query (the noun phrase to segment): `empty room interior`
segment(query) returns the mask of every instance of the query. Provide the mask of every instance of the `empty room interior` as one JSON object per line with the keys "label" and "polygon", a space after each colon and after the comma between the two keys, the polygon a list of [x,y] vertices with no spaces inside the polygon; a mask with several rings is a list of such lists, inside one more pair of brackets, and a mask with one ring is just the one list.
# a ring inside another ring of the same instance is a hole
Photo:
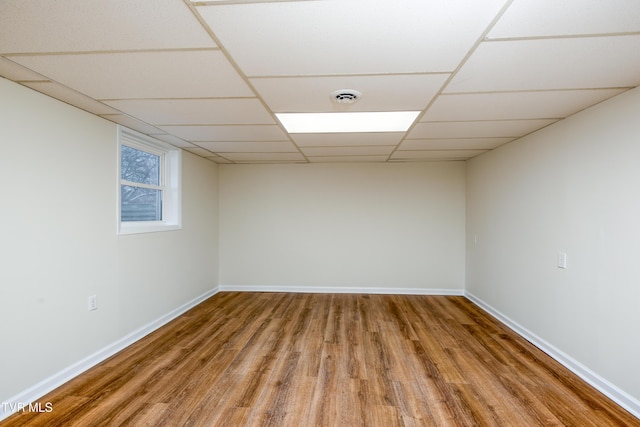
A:
{"label": "empty room interior", "polygon": [[1,425],[28,425],[640,425],[640,25],[640,3],[636,0],[388,0],[191,0],[1,0],[0,7],[0,173],[3,183],[0,229]]}

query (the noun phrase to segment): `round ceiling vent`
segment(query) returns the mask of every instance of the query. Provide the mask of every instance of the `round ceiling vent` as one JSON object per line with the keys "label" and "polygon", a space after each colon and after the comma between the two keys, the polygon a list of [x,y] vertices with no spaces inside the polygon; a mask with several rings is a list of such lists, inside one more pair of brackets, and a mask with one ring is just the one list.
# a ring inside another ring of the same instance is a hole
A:
{"label": "round ceiling vent", "polygon": [[359,91],[350,89],[343,89],[332,92],[330,96],[333,101],[337,103],[344,104],[352,104],[359,100],[363,96]]}

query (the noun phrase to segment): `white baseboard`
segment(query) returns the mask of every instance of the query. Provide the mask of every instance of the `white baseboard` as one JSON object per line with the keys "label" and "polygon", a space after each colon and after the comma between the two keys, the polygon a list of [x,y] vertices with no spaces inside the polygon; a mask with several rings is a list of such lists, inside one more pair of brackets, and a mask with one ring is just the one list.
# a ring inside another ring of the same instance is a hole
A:
{"label": "white baseboard", "polygon": [[149,334],[219,292],[219,288],[214,288],[138,329],[123,337],[111,344],[42,381],[7,400],[0,408],[0,421],[8,417],[17,411],[18,404],[27,406],[46,394],[103,361]]}
{"label": "white baseboard", "polygon": [[418,295],[435,295],[458,296],[464,296],[464,290],[460,289],[433,289],[411,288],[390,288],[368,287],[324,287],[302,286],[285,286],[265,285],[253,286],[231,285],[219,285],[220,292],[274,292],[297,293],[342,293],[365,294],[387,294]]}
{"label": "white baseboard", "polygon": [[585,381],[621,406],[638,418],[640,418],[640,401],[622,390],[565,353],[503,314],[479,298],[469,292],[465,292],[465,296],[515,332],[530,342],[577,375]]}

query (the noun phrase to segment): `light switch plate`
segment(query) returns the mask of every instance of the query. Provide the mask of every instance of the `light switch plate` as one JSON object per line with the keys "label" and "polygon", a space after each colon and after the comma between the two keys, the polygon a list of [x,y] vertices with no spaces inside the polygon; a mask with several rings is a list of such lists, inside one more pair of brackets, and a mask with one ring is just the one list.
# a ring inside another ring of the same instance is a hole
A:
{"label": "light switch plate", "polygon": [[564,252],[558,252],[558,268],[566,269],[567,267],[567,254]]}

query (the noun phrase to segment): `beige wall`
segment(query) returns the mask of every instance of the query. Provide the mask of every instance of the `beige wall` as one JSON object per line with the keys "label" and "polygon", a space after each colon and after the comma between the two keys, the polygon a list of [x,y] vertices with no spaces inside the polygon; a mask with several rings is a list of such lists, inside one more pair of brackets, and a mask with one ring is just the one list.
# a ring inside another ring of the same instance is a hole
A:
{"label": "beige wall", "polygon": [[464,286],[464,187],[465,165],[462,161],[440,163],[362,164],[221,165],[220,173],[220,285],[237,287],[266,286],[309,290],[314,287],[335,289],[368,288],[462,291]]}
{"label": "beige wall", "polygon": [[[640,190],[640,120],[640,90],[631,91],[467,163],[455,163],[260,165],[217,165],[184,152],[183,157],[183,230],[171,232],[116,237],[116,126],[111,123],[0,78],[0,177],[3,183],[0,210],[0,347],[0,402],[6,400],[220,285],[248,289],[253,286],[311,290],[316,288],[458,292],[465,291],[602,379],[615,392],[627,393],[636,406],[640,396],[640,340],[638,335],[640,290]],[[556,268],[557,251],[568,253],[568,269]],[[98,294],[98,311],[87,312],[87,296]]]}
{"label": "beige wall", "polygon": [[[183,154],[183,229],[179,231],[117,237],[116,232],[116,125],[112,123],[0,78],[0,177],[2,184],[0,219],[0,322],[2,326],[0,360],[1,367],[0,401],[5,401],[182,305],[217,287],[217,165],[187,153]],[[98,297],[98,311],[88,312],[87,297],[94,294]]]}
{"label": "beige wall", "polygon": [[[640,89],[635,89],[582,112],[523,139],[471,160],[467,170],[467,291],[564,354],[580,366],[609,382],[613,388],[640,400],[640,370],[636,368],[640,355],[640,309],[640,166]],[[567,269],[557,268],[558,251],[567,252]]]}

